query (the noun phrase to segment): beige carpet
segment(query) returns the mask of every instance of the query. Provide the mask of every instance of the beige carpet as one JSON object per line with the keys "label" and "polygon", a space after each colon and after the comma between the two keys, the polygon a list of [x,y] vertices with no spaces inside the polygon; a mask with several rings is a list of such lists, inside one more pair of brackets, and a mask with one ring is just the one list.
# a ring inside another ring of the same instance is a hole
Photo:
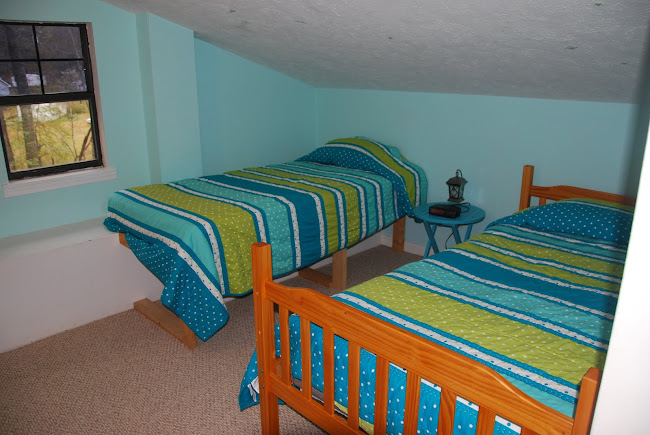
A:
{"label": "beige carpet", "polygon": [[[260,433],[259,405],[240,412],[238,402],[240,382],[254,347],[254,327],[252,298],[248,296],[228,303],[230,319],[226,326],[206,342],[199,341],[197,348],[191,352],[133,309],[57,335],[0,355],[0,434],[8,434],[249,434]],[[348,281],[351,286],[420,258],[410,254],[396,254],[383,245],[348,258]],[[319,429],[286,406],[280,406],[281,432],[287,434],[321,433]],[[288,280],[287,285],[311,287],[327,294],[329,290],[300,278]]]}

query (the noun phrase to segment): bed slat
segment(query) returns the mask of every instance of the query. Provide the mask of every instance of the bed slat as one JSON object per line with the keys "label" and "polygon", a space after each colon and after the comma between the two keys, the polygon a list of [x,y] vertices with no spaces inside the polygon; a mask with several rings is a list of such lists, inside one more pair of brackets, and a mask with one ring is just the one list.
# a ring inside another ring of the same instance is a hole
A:
{"label": "bed slat", "polygon": [[451,435],[453,431],[453,427],[457,394],[448,388],[444,388],[442,385],[438,419],[438,434]]}
{"label": "bed slat", "polygon": [[376,376],[375,385],[375,403],[374,426],[374,434],[384,434],[386,431],[387,409],[388,381],[389,383],[389,360],[382,356],[377,356]]}
{"label": "bed slat", "polygon": [[324,407],[327,413],[334,416],[334,335],[330,329],[323,329],[323,363],[324,385],[324,394],[323,398],[324,402]]}
{"label": "bed slat", "polygon": [[348,426],[354,429],[359,428],[359,382],[360,352],[360,348],[358,344],[353,342],[349,342],[348,347]]}
{"label": "bed slat", "polygon": [[281,338],[281,356],[282,378],[284,382],[288,384],[291,380],[290,351],[290,339],[289,316],[288,310],[284,307],[279,307],[280,332]]}
{"label": "bed slat", "polygon": [[419,405],[420,397],[421,377],[412,371],[408,371],[407,374],[406,397],[405,405],[404,428],[404,434],[416,434],[418,423]]}
{"label": "bed slat", "polygon": [[301,338],[302,370],[302,389],[303,395],[306,400],[310,401],[312,397],[312,374],[311,351],[311,324],[307,318],[300,316]]}
{"label": "bed slat", "polygon": [[479,410],[476,435],[492,435],[494,432],[495,420],[496,416],[495,412],[491,410],[486,407],[480,407]]}

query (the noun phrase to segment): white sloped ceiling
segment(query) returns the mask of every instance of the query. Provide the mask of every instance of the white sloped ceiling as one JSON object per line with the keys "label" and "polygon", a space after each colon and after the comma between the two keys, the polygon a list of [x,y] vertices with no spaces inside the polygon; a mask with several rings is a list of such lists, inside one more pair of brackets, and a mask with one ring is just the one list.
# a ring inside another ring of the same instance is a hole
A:
{"label": "white sloped ceiling", "polygon": [[614,102],[635,102],[644,57],[647,51],[650,0],[418,0],[406,1],[390,0],[108,0],[108,2],[133,12],[149,12],[194,30],[198,37],[219,47],[317,87],[373,89],[508,96]]}

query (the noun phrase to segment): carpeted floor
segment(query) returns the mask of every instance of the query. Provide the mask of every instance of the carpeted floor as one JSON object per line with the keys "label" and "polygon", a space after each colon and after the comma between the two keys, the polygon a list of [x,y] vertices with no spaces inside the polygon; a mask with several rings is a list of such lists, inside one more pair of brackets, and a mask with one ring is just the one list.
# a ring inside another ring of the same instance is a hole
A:
{"label": "carpeted floor", "polygon": [[[57,335],[0,355],[0,434],[251,434],[260,432],[259,405],[240,412],[238,402],[240,382],[255,345],[252,297],[248,296],[228,302],[230,319],[226,326],[206,342],[199,341],[197,348],[191,352],[133,309]],[[348,261],[348,284],[353,285],[421,258],[407,253],[396,254],[388,247],[380,246],[350,257]],[[280,406],[281,434],[321,433],[319,429],[287,407]],[[330,290],[300,278],[287,280],[288,285],[310,287],[329,294]]]}

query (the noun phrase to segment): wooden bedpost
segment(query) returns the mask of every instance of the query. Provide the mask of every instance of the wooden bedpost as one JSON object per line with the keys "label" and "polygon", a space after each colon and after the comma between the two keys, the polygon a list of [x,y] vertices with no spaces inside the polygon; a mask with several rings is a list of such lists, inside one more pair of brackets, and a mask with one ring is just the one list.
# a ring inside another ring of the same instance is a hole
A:
{"label": "wooden bedpost", "polygon": [[597,397],[602,371],[592,366],[583,377],[575,413],[575,419],[572,434],[589,434],[595,407],[595,403]]}
{"label": "wooden bedpost", "polygon": [[272,281],[271,245],[259,242],[252,245],[253,285],[254,307],[254,314],[256,329],[256,341],[260,402],[260,408],[263,434],[279,434],[279,421],[278,398],[270,392],[269,384],[271,370],[276,369],[272,363],[274,356],[270,347],[266,349],[264,345],[270,343],[274,346],[274,310],[273,303],[265,298],[265,284]]}
{"label": "wooden bedpost", "polygon": [[534,166],[530,165],[524,165],[522,179],[521,194],[520,199],[519,210],[523,210],[529,207],[531,202],[530,191],[532,184],[534,172]]}

